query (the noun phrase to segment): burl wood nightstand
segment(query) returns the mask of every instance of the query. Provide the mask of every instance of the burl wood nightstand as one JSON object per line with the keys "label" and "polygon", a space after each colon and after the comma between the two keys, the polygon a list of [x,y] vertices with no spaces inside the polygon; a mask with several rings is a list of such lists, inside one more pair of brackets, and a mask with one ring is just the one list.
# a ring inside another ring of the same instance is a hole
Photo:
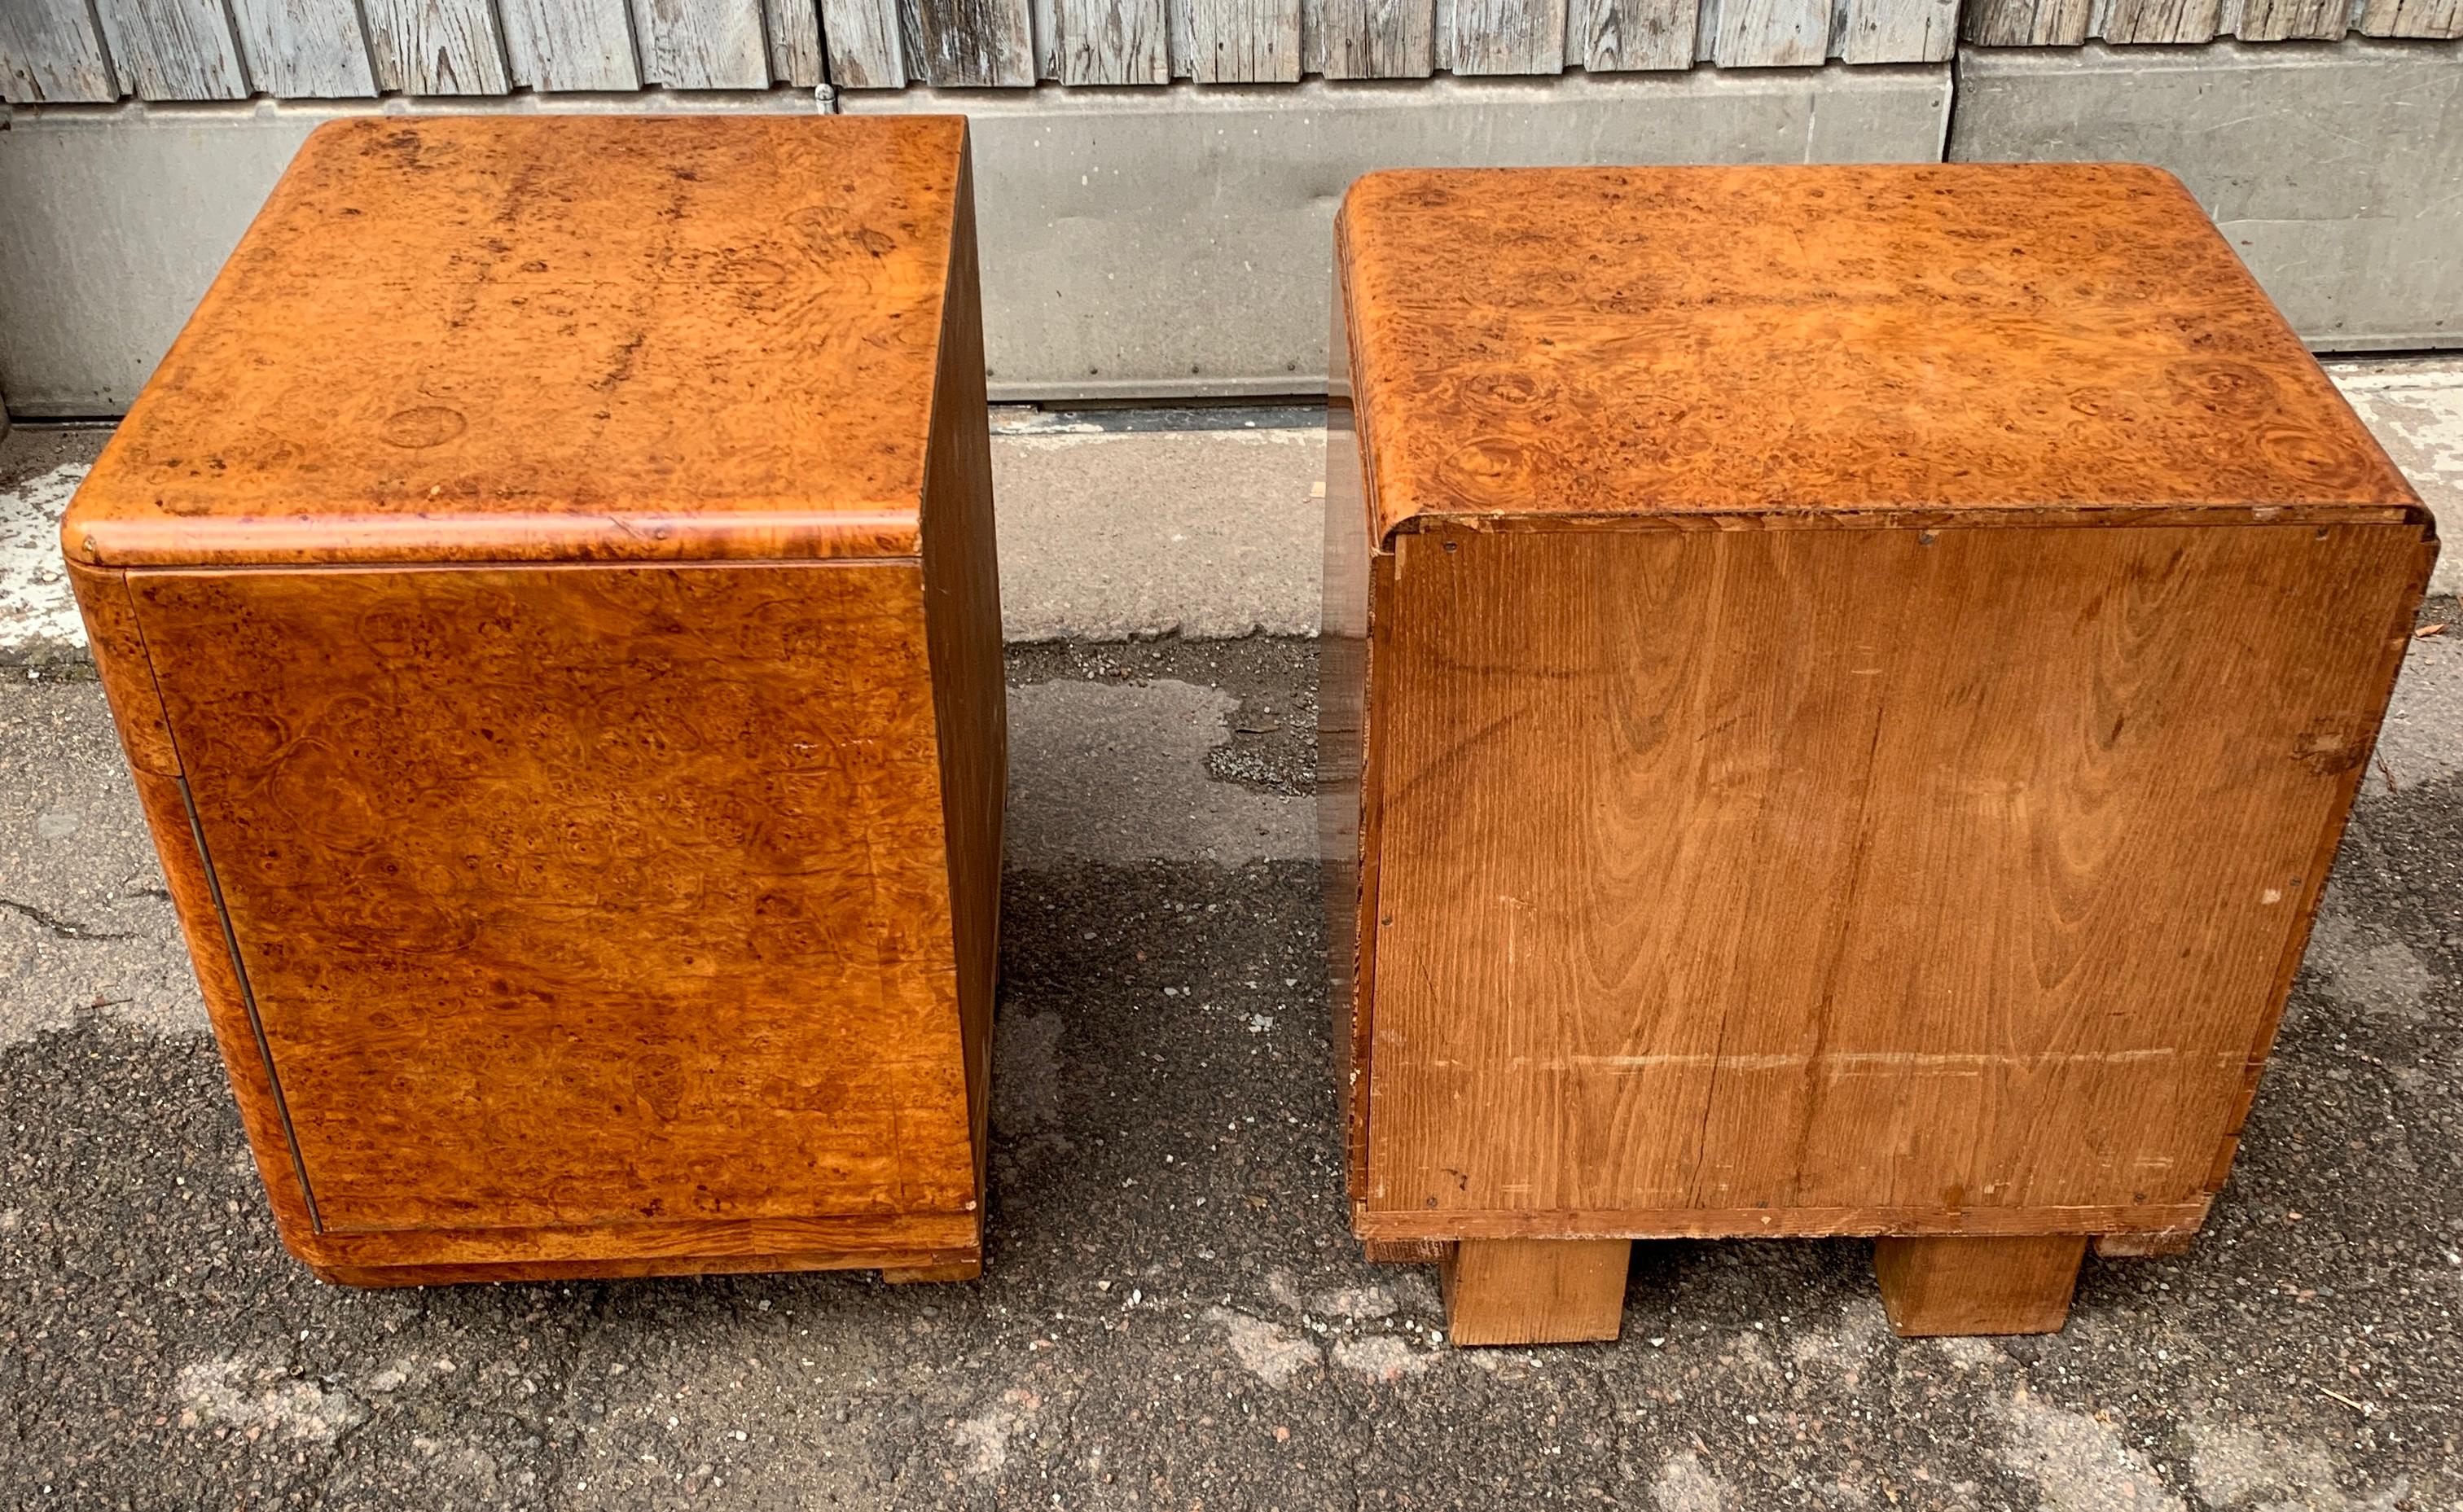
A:
{"label": "burl wood nightstand", "polygon": [[1328,491],[1324,782],[1355,1228],[1376,1255],[1444,1260],[1452,1338],[1466,1345],[1614,1336],[1632,1238],[1870,1235],[1890,1320],[1905,1334],[2057,1329],[2085,1244],[2138,1254],[2186,1243],[2221,1187],[2435,551],[2428,514],[2178,183],[2139,166],[1976,166],[1381,173],[1353,187],[1338,227],[1335,434]]}
{"label": "burl wood nightstand", "polygon": [[79,598],[266,1186],[289,1246],[329,1280],[366,1284],[774,1268],[877,1267],[902,1277],[962,1277],[978,1268],[1006,728],[967,137],[960,119],[361,119],[311,138],[79,492],[62,530]]}

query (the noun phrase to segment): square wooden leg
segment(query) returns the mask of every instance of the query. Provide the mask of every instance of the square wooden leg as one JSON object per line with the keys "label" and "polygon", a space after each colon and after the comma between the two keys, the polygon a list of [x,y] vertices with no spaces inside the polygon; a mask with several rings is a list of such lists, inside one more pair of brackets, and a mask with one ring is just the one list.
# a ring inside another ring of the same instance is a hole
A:
{"label": "square wooden leg", "polygon": [[1883,1238],[1875,1242],[1874,1265],[1889,1323],[1899,1336],[1995,1335],[2058,1332],[2063,1326],[2087,1242],[2085,1236]]}
{"label": "square wooden leg", "polygon": [[1620,1333],[1631,1242],[1627,1240],[1494,1240],[1460,1242],[1441,1264],[1449,1339],[1458,1346],[1509,1345],[1612,1340]]}

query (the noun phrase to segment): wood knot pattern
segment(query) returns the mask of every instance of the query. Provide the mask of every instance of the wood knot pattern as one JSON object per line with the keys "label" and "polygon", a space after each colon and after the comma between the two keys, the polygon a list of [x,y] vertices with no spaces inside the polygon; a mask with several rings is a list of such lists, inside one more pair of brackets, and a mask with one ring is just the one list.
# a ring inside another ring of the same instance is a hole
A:
{"label": "wood knot pattern", "polygon": [[1381,481],[1379,534],[1418,517],[1802,511],[1926,505],[1949,511],[2405,504],[2410,492],[2185,190],[2160,170],[2123,165],[1953,165],[1908,168],[1411,171],[1370,175],[1350,191],[1337,233],[1357,315],[1350,339],[1364,445]]}
{"label": "wood knot pattern", "polygon": [[666,120],[526,119],[351,122],[313,138],[69,512],[70,572],[257,1161],[287,1245],[328,1279],[369,1285],[778,1268],[878,1268],[892,1280],[957,1279],[979,1269],[1006,740],[984,371],[965,123],[710,118]]}
{"label": "wood knot pattern", "polygon": [[[313,133],[80,492],[64,538],[73,553],[109,565],[719,556],[778,558],[914,554],[963,122],[955,119],[572,118],[349,119]],[[335,500],[349,500],[350,526],[332,518]]]}

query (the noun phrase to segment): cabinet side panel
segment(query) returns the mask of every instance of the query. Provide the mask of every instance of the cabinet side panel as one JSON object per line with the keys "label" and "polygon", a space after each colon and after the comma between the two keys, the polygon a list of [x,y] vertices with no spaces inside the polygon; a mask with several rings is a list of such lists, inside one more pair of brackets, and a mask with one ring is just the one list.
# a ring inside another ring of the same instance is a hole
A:
{"label": "cabinet side panel", "polygon": [[1963,1214],[2009,1224],[2175,1227],[2207,1198],[2314,893],[2392,677],[2388,629],[2417,589],[2417,526],[1824,529],[1401,537],[1380,703],[1387,714],[1370,1206],[1467,1232],[1568,1211],[1611,1233],[1618,1214],[1821,1212],[1824,1225],[1853,1230],[1860,1212]]}
{"label": "cabinet side panel", "polygon": [[1342,1100],[1348,1183],[1355,1202],[1364,1190],[1369,1061],[1367,1037],[1371,1001],[1367,983],[1373,949],[1374,825],[1364,825],[1367,711],[1370,600],[1374,563],[1350,378],[1348,320],[1338,252],[1331,328],[1321,611],[1318,656],[1319,703],[1318,804],[1331,1004],[1339,1092]]}
{"label": "cabinet side panel", "polygon": [[164,718],[128,588],[125,572],[90,566],[71,558],[64,562],[124,753],[135,770],[176,776],[182,769]]}
{"label": "cabinet side panel", "polygon": [[2313,929],[2318,909],[2359,788],[2368,772],[2369,760],[2415,628],[2418,613],[2440,551],[2432,529],[2419,535],[2411,552],[2409,584],[2392,601],[2382,636],[2382,662],[2363,685],[2376,690],[2376,701],[2367,717],[2368,751],[2344,771],[2330,821],[2319,836],[2298,923],[2278,962],[2272,1004],[2258,1027],[2246,1063],[2242,1083],[2208,1178],[2209,1190],[2220,1192],[2227,1177]]}
{"label": "cabinet side panel", "polygon": [[991,1038],[998,974],[998,937],[1006,773],[1006,707],[995,529],[970,170],[962,168],[955,199],[955,221],[921,528],[926,615],[958,975],[958,996],[978,1173],[985,1159],[990,1099]]}
{"label": "cabinet side panel", "polygon": [[156,572],[131,583],[199,823],[325,1232],[535,1227],[975,1209],[918,568],[889,564],[751,567]]}
{"label": "cabinet side panel", "polygon": [[66,566],[137,791],[254,1158],[286,1242],[304,1253],[313,1242],[315,1220],[301,1182],[277,1091],[249,1011],[183,794],[178,757],[165,722],[124,572],[69,561]]}
{"label": "cabinet side panel", "polygon": [[236,972],[178,778],[138,768],[132,774],[176,912],[251,1152],[286,1244],[304,1258],[316,1259],[316,1220],[303,1186],[280,1096],[250,1013],[245,988]]}

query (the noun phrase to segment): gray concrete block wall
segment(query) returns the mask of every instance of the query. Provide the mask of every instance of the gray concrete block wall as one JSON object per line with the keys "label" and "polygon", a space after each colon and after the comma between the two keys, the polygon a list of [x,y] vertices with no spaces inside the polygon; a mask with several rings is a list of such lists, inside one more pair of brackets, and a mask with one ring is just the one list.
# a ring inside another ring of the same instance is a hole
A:
{"label": "gray concrete block wall", "polygon": [[1713,162],[1924,162],[1937,159],[1950,114],[1948,68],[1832,66],[1822,68],[1478,79],[1248,89],[847,94],[841,107],[856,113],[965,110],[972,119],[992,393],[999,399],[1320,393],[1324,390],[1333,219],[1342,193],[1358,176],[1384,167]]}
{"label": "gray concrete block wall", "polygon": [[1953,161],[2124,160],[2157,163],[2181,176],[2313,349],[2350,352],[2463,345],[2463,54],[2453,44],[2354,39],[2335,43],[2218,44],[2195,48],[1964,49],[1958,62],[1957,101],[1947,153]]}
{"label": "gray concrete block wall", "polygon": [[[859,92],[837,100],[848,112],[964,111],[974,120],[992,392],[1008,400],[1265,396],[1322,391],[1331,220],[1341,191],[1357,175],[1382,166],[1615,162],[2125,159],[2166,165],[2190,184],[2312,346],[2339,353],[2463,345],[2463,47],[2352,38],[2339,43],[1963,50],[1954,65],[1692,70],[1681,73],[1212,88]],[[335,115],[486,109],[813,111],[810,93],[767,92],[211,106],[20,107],[0,148],[0,395],[20,419],[116,414],[133,398],[302,136]]]}

